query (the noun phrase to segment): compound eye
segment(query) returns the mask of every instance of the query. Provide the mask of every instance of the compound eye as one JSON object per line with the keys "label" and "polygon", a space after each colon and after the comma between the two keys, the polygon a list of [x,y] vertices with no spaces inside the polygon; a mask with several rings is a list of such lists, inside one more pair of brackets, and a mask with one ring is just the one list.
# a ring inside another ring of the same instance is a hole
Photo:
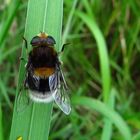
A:
{"label": "compound eye", "polygon": [[39,46],[41,42],[40,37],[36,36],[34,37],[33,38],[30,43],[32,46]]}
{"label": "compound eye", "polygon": [[55,43],[56,45],[56,42],[52,36],[48,36],[46,41],[48,45],[52,45],[52,47]]}

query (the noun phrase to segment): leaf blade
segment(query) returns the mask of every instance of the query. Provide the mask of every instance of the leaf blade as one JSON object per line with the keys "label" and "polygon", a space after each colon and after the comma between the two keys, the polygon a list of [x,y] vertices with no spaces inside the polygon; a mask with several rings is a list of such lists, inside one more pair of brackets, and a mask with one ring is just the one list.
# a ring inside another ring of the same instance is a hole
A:
{"label": "leaf blade", "polygon": [[[30,39],[41,31],[45,31],[46,32],[54,37],[57,43],[56,49],[58,50],[60,46],[61,42],[61,37],[63,10],[63,0],[56,0],[52,2],[51,0],[44,0],[40,1],[36,0],[29,0],[28,5],[26,23],[25,28],[25,32],[24,36],[28,41],[28,43]],[[17,113],[16,110],[16,103],[14,109],[12,125],[11,129],[10,140],[14,140],[18,137],[20,136],[27,140],[32,139],[41,140],[48,139],[50,125],[53,103],[47,104],[42,104],[34,103],[30,105],[29,105],[27,109],[21,113]],[[25,72],[25,67],[24,69],[25,62],[21,62],[20,66],[19,77],[17,92],[18,94],[19,89],[24,78]],[[26,58],[27,56],[26,51],[24,45],[22,49],[22,53],[21,57]],[[17,96],[16,99],[17,101]]]}
{"label": "leaf blade", "polygon": [[91,109],[95,110],[100,113],[105,117],[106,117],[112,122],[113,122],[123,136],[125,140],[131,140],[132,136],[131,138],[131,133],[129,128],[125,122],[117,112],[116,112],[105,104],[100,101],[96,100],[97,99],[92,99],[88,97],[83,97],[85,96],[81,97],[77,96],[73,96],[72,101],[73,104],[76,105],[81,105],[85,107],[87,107]]}

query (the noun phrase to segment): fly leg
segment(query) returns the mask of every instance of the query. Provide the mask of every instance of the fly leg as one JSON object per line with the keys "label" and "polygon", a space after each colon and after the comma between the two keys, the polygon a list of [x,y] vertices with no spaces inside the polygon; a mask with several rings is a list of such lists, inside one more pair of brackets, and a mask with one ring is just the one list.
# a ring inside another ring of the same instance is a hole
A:
{"label": "fly leg", "polygon": [[[28,43],[25,37],[23,37],[23,42],[24,40],[26,50],[26,54],[28,54]],[[26,62],[27,64],[27,59],[23,58],[25,57],[20,57],[20,60]]]}
{"label": "fly leg", "polygon": [[25,43],[26,50],[28,50],[28,43],[25,37],[23,37],[23,39]]}
{"label": "fly leg", "polygon": [[61,51],[62,53],[64,50],[65,46],[69,45],[71,43],[67,43],[63,44]]}
{"label": "fly leg", "polygon": [[66,43],[62,45],[62,48],[60,52],[58,52],[58,55],[60,55],[64,50],[66,46],[70,44],[71,43]]}

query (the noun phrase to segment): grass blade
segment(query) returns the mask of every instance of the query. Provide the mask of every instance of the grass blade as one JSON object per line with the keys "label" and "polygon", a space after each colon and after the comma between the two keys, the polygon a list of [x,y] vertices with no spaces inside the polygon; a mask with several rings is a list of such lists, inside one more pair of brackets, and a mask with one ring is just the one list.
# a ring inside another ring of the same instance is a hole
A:
{"label": "grass blade", "polygon": [[[109,120],[111,119],[105,118],[104,119],[104,123],[102,136],[102,140],[106,139],[107,140],[111,140],[112,132],[112,121]],[[108,105],[111,109],[114,109],[115,105],[115,98],[116,92],[114,88],[113,90],[112,88],[111,93]]]}
{"label": "grass blade", "polygon": [[[90,5],[85,1],[84,2],[86,6],[86,8],[88,12],[88,14],[83,13],[79,12],[77,12],[77,14],[84,22],[88,27],[95,38],[95,39],[97,43],[99,54],[100,61],[100,65],[102,80],[102,86],[103,90],[102,93],[104,101],[104,102],[108,104],[110,96],[111,81],[111,77],[109,60],[107,48],[104,37],[103,36],[97,24],[96,23],[95,19],[93,17],[95,16],[90,14],[92,14],[92,13],[90,9]],[[103,134],[102,138],[104,139],[104,137],[108,136],[108,139],[105,140],[109,140],[109,137],[111,137],[111,132],[112,126],[110,121],[106,119],[105,120],[105,125],[103,130]],[[110,131],[107,131],[106,130],[106,126],[109,129]],[[108,132],[108,134],[106,133]]]}
{"label": "grass blade", "polygon": [[3,140],[3,133],[2,120],[2,113],[1,102],[0,105],[0,140]]}
{"label": "grass blade", "polygon": [[7,93],[5,86],[2,81],[0,77],[0,89],[1,93],[4,97],[7,103],[12,110],[12,104]]}
{"label": "grass blade", "polygon": [[[24,37],[28,40],[28,43],[30,41],[32,37],[39,33],[40,31],[44,31],[51,35],[55,38],[56,42],[56,49],[58,50],[60,49],[61,41],[62,20],[63,12],[63,0],[54,0],[56,1],[48,0],[40,0],[42,1],[34,0],[29,0],[28,5],[27,14]],[[50,124],[51,115],[52,109],[52,103],[48,104],[40,104],[34,103],[30,105],[28,105],[28,106],[25,110],[20,113],[17,113],[16,108],[16,103],[14,109],[12,125],[11,129],[10,140],[15,140],[15,139],[20,136],[24,138],[22,139],[29,140],[41,140],[48,139]],[[24,69],[25,62],[21,62],[19,73],[19,79],[18,81],[17,94],[20,87],[23,82],[25,71],[25,67]],[[22,52],[22,57],[26,58],[27,56],[25,51],[25,47],[23,45]],[[17,96],[16,99],[17,101]]]}
{"label": "grass blade", "polygon": [[115,124],[115,125],[123,136],[125,140],[131,140],[131,133],[129,128],[122,118],[121,118],[119,114],[117,113],[112,109],[105,104],[100,101],[86,97],[73,96],[72,101],[73,104],[76,105],[81,105],[85,107],[87,107],[91,109],[95,110],[103,115],[103,116],[108,118],[111,122]]}
{"label": "grass blade", "polygon": [[77,12],[77,14],[84,22],[89,28],[91,31],[91,32],[95,38],[98,46],[100,61],[100,65],[102,78],[103,94],[103,98],[105,102],[107,102],[109,98],[110,91],[111,81],[111,76],[110,72],[109,61],[107,49],[105,41],[101,32],[94,19],[89,16],[89,15],[79,12]]}
{"label": "grass blade", "polygon": [[78,0],[74,0],[73,3],[70,13],[68,17],[68,18],[65,29],[64,30],[62,39],[64,40],[62,40],[63,44],[66,43],[66,40],[71,27],[71,22],[75,11]]}
{"label": "grass blade", "polygon": [[0,48],[2,44],[4,39],[6,36],[8,32],[14,18],[16,14],[18,9],[21,2],[20,0],[14,0],[10,2],[12,3],[10,5],[9,3],[8,14],[9,12],[7,19],[6,17],[6,21],[4,22],[2,27],[1,27],[0,42]]}
{"label": "grass blade", "polygon": [[134,135],[132,140],[140,140],[140,132],[138,132],[138,133]]}

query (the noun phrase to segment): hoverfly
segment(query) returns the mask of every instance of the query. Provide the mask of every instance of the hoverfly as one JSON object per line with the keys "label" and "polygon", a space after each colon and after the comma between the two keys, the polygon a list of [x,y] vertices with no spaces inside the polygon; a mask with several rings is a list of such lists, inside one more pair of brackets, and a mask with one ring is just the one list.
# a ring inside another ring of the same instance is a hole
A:
{"label": "hoverfly", "polygon": [[[27,89],[29,94],[28,94],[30,99],[35,102],[46,103],[50,103],[48,102],[54,101],[64,113],[68,115],[69,114],[71,110],[69,98],[67,91],[68,89],[63,73],[61,69],[61,64],[58,57],[59,54],[55,50],[54,46],[56,43],[55,39],[51,36],[43,32],[41,32],[41,33],[33,37],[30,43],[33,49],[29,52],[26,67],[26,75],[24,84],[24,88],[26,88]],[[26,49],[28,49],[27,40],[24,38]],[[62,52],[64,48],[64,44],[61,50]]]}

